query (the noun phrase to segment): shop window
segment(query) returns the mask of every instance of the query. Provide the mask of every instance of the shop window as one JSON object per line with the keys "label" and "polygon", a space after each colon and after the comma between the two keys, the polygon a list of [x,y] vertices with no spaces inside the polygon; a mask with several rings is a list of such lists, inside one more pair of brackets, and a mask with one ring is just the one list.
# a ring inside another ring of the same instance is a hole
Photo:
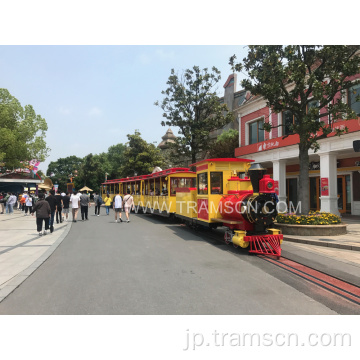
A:
{"label": "shop window", "polygon": [[354,86],[349,89],[348,90],[348,97],[347,95],[348,100],[348,104],[351,109],[358,115],[356,116],[360,116],[360,100],[359,102],[357,98],[360,96],[360,84],[355,86]]}
{"label": "shop window", "polygon": [[264,130],[263,128],[264,120],[262,119],[255,121],[248,124],[249,126],[249,144],[252,144],[257,143],[261,141],[264,141]]}
{"label": "shop window", "polygon": [[208,178],[207,173],[200,173],[202,174],[198,174],[197,178],[198,188],[198,194],[208,195]]}
{"label": "shop window", "polygon": [[223,173],[221,172],[211,172],[210,174],[210,178],[211,194],[222,194],[223,192]]}

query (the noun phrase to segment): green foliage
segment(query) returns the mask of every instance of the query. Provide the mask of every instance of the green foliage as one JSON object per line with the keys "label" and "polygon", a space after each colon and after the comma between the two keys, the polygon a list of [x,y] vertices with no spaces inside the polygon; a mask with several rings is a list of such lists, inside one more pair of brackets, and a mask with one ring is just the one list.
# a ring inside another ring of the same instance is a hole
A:
{"label": "green foliage", "polygon": [[[241,82],[242,86],[255,95],[262,95],[274,112],[278,113],[289,109],[297,120],[291,128],[293,134],[299,134],[304,148],[317,150],[319,147],[318,140],[325,137],[331,133],[333,123],[338,119],[354,119],[356,115],[347,104],[343,102],[341,97],[335,97],[339,92],[343,94],[345,90],[359,82],[352,82],[348,78],[353,75],[359,73],[360,57],[354,54],[359,50],[360,46],[302,46],[298,45],[278,46],[250,46],[248,56],[243,59],[243,63],[235,64],[236,55],[231,58],[230,62],[237,71],[246,70],[249,77]],[[313,107],[308,111],[309,102],[318,101],[318,105]],[[331,124],[329,127],[322,119],[326,120],[331,116]],[[273,127],[268,123],[265,127],[268,131]],[[323,113],[319,114],[320,109],[326,109]],[[344,130],[337,130],[340,135]]]}
{"label": "green foliage", "polygon": [[324,212],[314,212],[310,211],[308,215],[298,215],[290,213],[286,214],[278,214],[276,220],[279,223],[287,224],[304,225],[327,225],[340,224],[342,219],[338,216],[330,213]]}
{"label": "green foliage", "polygon": [[225,131],[219,135],[217,139],[210,149],[209,157],[214,158],[230,158],[234,157],[235,150],[239,145],[239,131],[232,129],[227,130],[229,131]]}
{"label": "green foliage", "polygon": [[55,175],[51,179],[54,184],[58,183],[60,190],[65,191],[66,189],[66,184],[70,182],[69,175],[72,174],[75,180],[84,160],[76,156],[71,156],[64,158],[60,158],[56,161],[49,164],[46,174],[49,178],[52,172]]}
{"label": "green foliage", "polygon": [[[338,119],[353,119],[357,116],[346,103],[342,101],[342,96],[346,90],[360,81],[351,82],[348,77],[359,73],[360,58],[357,53],[360,49],[360,45],[352,46],[319,46],[295,45],[283,46],[279,45],[273,46],[249,46],[248,56],[240,63],[236,63],[236,56],[230,57],[230,63],[235,71],[247,71],[248,77],[241,82],[242,86],[253,94],[262,96],[275,114],[288,110],[293,114],[295,121],[290,127],[291,134],[299,134],[299,151],[300,175],[299,182],[299,196],[302,206],[302,213],[306,215],[309,211],[309,176],[308,172],[309,158],[308,152],[310,148],[316,152],[319,148],[319,140],[326,137],[333,131],[339,136],[348,129],[334,129],[334,123]],[[272,126],[267,120],[263,129],[270,131]],[[331,118],[329,125],[324,122]],[[321,115],[319,109],[323,109]]]}
{"label": "green foliage", "polygon": [[228,123],[233,120],[233,115],[229,113],[226,105],[220,103],[214,88],[221,78],[220,73],[214,66],[210,73],[206,67],[202,71],[197,65],[192,68],[185,70],[182,76],[178,76],[173,68],[167,82],[168,88],[161,93],[165,96],[161,103],[155,101],[155,105],[160,107],[164,111],[163,116],[166,120],[161,123],[163,126],[167,125],[179,127],[179,132],[182,136],[176,138],[176,145],[172,147],[180,158],[188,157],[191,158],[192,162],[196,162],[196,155],[201,152],[207,151],[210,147],[209,135],[211,131],[221,128]]}
{"label": "green foliage", "polygon": [[111,169],[108,173],[109,173],[109,178],[113,179],[120,178],[122,177],[121,170],[125,163],[125,157],[124,152],[125,154],[126,145],[119,143],[108,148],[107,159],[110,165]]}
{"label": "green foliage", "polygon": [[106,153],[102,153],[98,155],[94,155],[91,153],[84,157],[78,173],[78,175],[75,179],[75,188],[78,189],[82,188],[84,185],[88,187],[95,191],[98,191],[101,183],[105,181],[105,173],[111,171],[111,166],[108,160],[108,157]]}
{"label": "green foliage", "polygon": [[128,134],[127,136],[129,141],[125,150],[124,154],[125,160],[124,164],[121,168],[121,172],[124,177],[132,177],[136,175],[134,174],[140,175],[147,174],[151,173],[156,166],[163,167],[164,165],[164,160],[160,152],[160,150],[155,147],[154,144],[148,143],[140,137],[140,132],[136,131],[133,135]]}
{"label": "green foliage", "polygon": [[45,119],[35,113],[34,109],[31,105],[27,105],[23,108],[18,100],[10,94],[8,90],[0,88],[0,161],[6,163],[6,168],[10,168],[19,167],[21,161],[28,161],[34,159],[44,161],[50,149],[46,147],[45,135],[48,128]]}

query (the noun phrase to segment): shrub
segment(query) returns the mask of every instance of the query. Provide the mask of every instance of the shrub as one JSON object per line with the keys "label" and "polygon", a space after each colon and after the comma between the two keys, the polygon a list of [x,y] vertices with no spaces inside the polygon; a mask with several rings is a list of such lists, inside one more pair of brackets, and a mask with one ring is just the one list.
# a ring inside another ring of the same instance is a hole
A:
{"label": "shrub", "polygon": [[301,225],[327,225],[340,224],[342,219],[338,216],[331,213],[321,212],[316,212],[310,211],[309,215],[297,215],[292,213],[282,214],[278,214],[276,219],[278,223],[288,224]]}

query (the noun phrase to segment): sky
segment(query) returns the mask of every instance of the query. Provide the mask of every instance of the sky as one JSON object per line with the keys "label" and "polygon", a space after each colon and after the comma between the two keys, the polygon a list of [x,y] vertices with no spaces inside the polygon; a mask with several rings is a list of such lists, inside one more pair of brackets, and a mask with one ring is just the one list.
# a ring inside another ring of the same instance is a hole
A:
{"label": "sky", "polygon": [[[110,146],[127,141],[127,134],[133,134],[137,129],[146,141],[159,144],[168,127],[161,127],[162,109],[154,105],[155,101],[164,99],[161,91],[167,88],[166,83],[172,68],[181,73],[194,65],[204,68],[218,67],[222,76],[217,88],[218,95],[223,96],[223,86],[231,72],[229,57],[235,54],[239,60],[246,56],[247,50],[245,44],[285,44],[307,42],[311,43],[336,42],[336,34],[325,33],[331,38],[325,39],[322,22],[312,23],[311,29],[297,33],[296,23],[301,24],[310,4],[313,12],[321,11],[323,18],[331,19],[331,10],[308,0],[304,0],[303,7],[296,7],[296,15],[291,18],[291,27],[284,28],[282,20],[277,22],[292,9],[286,0],[278,0],[274,3],[260,0],[256,6],[234,0],[214,6],[203,0],[183,0],[180,4],[163,0],[128,2],[109,0],[85,0],[55,2],[19,0],[2,4],[2,18],[0,24],[0,88],[5,88],[24,105],[31,104],[36,113],[44,117],[48,125],[46,141],[50,150],[47,160],[38,167],[45,172],[51,161],[73,155],[83,157],[90,153],[97,154],[107,151]],[[241,88],[239,84],[242,74],[238,74],[237,91]]]}
{"label": "sky", "polygon": [[[158,144],[168,128],[161,125],[163,111],[160,107],[153,105],[155,101],[164,99],[161,91],[167,88],[166,83],[172,68],[181,73],[186,69],[196,66],[210,69],[215,65],[221,72],[221,79],[216,88],[218,95],[223,97],[224,91],[223,86],[232,72],[229,63],[229,58],[234,54],[243,59],[247,51],[245,46],[188,46],[184,45],[174,46],[145,45],[85,46],[75,45],[15,46],[1,45],[0,50],[0,87],[8,89],[11,94],[18,99],[23,106],[30,104],[34,107],[35,112],[45,118],[48,125],[46,141],[51,150],[46,161],[38,167],[45,172],[50,161],[73,155],[83,157],[90,153],[97,154],[107,151],[111,145],[127,142],[127,134],[133,134],[137,129],[146,141]],[[172,128],[176,135],[177,128]]]}

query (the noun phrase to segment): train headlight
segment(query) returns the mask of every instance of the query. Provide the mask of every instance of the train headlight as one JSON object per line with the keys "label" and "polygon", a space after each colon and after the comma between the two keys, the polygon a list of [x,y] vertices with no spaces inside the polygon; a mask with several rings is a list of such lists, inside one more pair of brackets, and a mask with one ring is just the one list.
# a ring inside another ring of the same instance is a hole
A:
{"label": "train headlight", "polygon": [[273,183],[269,182],[267,185],[267,187],[270,191],[273,187]]}

